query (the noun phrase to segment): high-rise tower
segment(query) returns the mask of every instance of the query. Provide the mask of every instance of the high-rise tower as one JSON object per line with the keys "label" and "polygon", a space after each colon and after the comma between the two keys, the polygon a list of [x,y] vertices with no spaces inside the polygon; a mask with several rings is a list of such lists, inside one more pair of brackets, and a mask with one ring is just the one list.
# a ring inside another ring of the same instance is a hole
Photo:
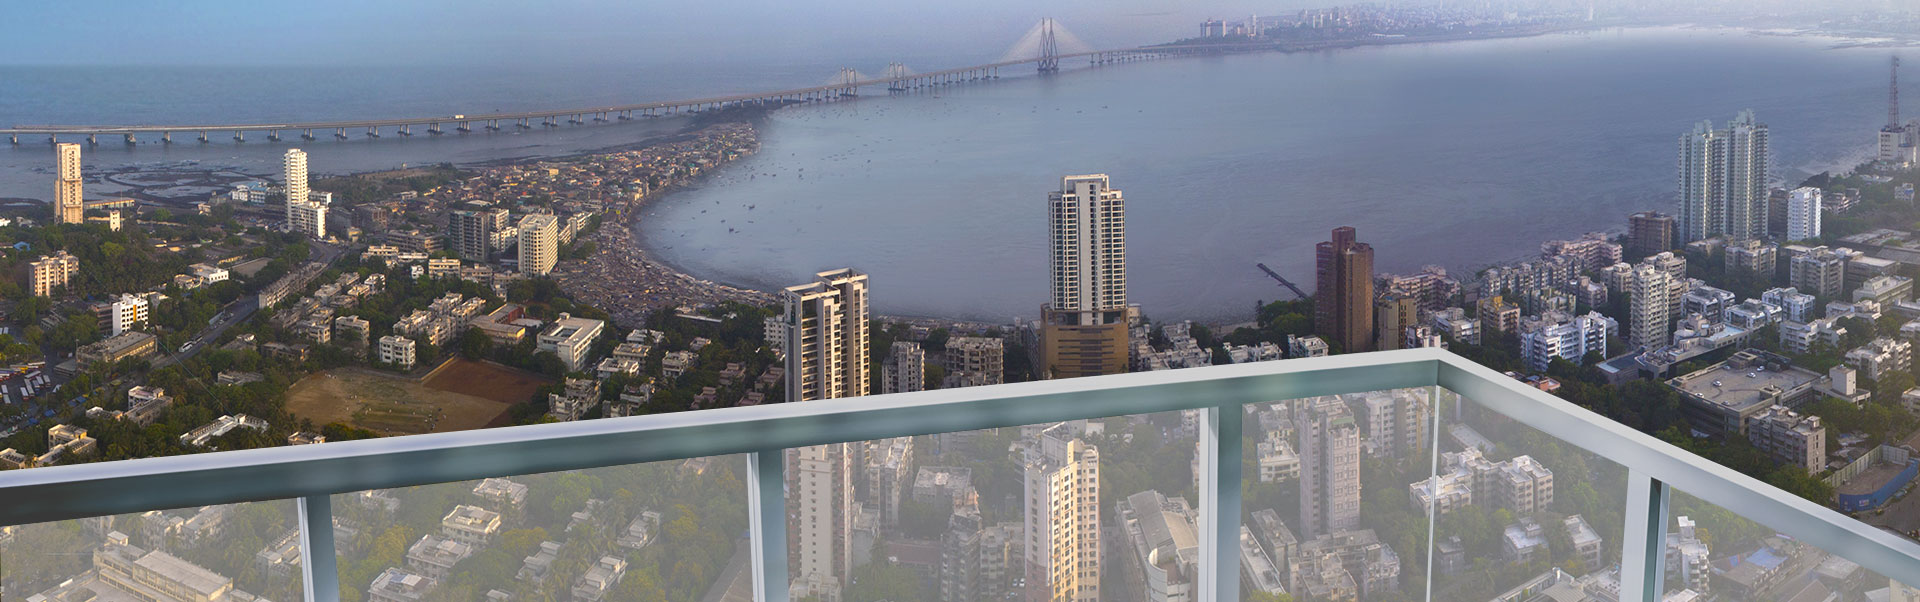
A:
{"label": "high-rise tower", "polygon": [[1066,176],[1059,191],[1049,194],[1048,210],[1050,241],[1050,302],[1043,310],[1042,356],[1044,372],[1056,378],[1124,373],[1128,359],[1125,240],[1125,204],[1122,192],[1112,188],[1106,174]]}
{"label": "high-rise tower", "polygon": [[57,173],[54,208],[56,218],[58,222],[68,224],[84,223],[84,202],[82,197],[81,148],[79,144],[71,143],[61,143],[56,146],[57,160]]}
{"label": "high-rise tower", "polygon": [[1333,532],[1357,528],[1359,524],[1361,494],[1360,471],[1360,441],[1358,423],[1343,400],[1330,396],[1296,401],[1295,421],[1300,440],[1300,497],[1302,540],[1313,539]]}
{"label": "high-rise tower", "polygon": [[1692,132],[1681,136],[1677,161],[1678,181],[1678,216],[1679,244],[1720,236],[1737,240],[1765,236],[1769,198],[1767,183],[1770,154],[1770,135],[1768,126],[1758,121],[1751,110],[1741,112],[1723,129],[1715,129],[1709,121],[1697,124]]}
{"label": "high-rise tower", "polygon": [[[786,288],[782,293],[785,307],[781,319],[786,339],[786,399],[793,402],[864,396],[868,393],[867,275],[850,268],[818,273],[815,282]],[[789,545],[797,559],[790,591],[795,599],[813,596],[834,600],[850,579],[854,555],[853,531],[858,505],[853,485],[856,461],[861,459],[864,441],[804,447],[789,452],[788,495],[793,508],[795,528],[789,530]]]}
{"label": "high-rise tower", "polygon": [[1316,248],[1316,274],[1315,307],[1316,331],[1339,344],[1342,351],[1349,353],[1372,350],[1374,321],[1373,268],[1373,250],[1370,245],[1358,242],[1355,228],[1342,226],[1333,230],[1329,241],[1319,243]]}
{"label": "high-rise tower", "polygon": [[309,199],[309,188],[307,154],[302,150],[296,148],[287,150],[283,159],[283,176],[285,180],[285,193],[288,206],[307,203]]}

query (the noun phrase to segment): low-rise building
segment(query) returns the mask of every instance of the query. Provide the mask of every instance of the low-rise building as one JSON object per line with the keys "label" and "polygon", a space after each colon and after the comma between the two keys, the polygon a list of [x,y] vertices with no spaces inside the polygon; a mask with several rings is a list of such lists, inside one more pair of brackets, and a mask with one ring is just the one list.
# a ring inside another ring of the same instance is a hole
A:
{"label": "low-rise building", "polygon": [[594,378],[566,378],[563,393],[549,393],[550,408],[549,415],[559,421],[566,422],[579,420],[587,410],[600,405],[601,389],[601,382]]}
{"label": "low-rise building", "polygon": [[1777,405],[1789,408],[1798,408],[1816,399],[1821,388],[1830,386],[1827,376],[1794,366],[1787,358],[1762,351],[1750,349],[1737,352],[1728,360],[1701,370],[1669,380],[1667,384],[1682,393],[1682,412],[1694,429],[1708,435],[1725,436],[1743,436],[1752,418]]}
{"label": "low-rise building", "polygon": [[473,490],[474,495],[503,507],[516,507],[524,504],[528,491],[527,486],[506,478],[489,478],[481,481]]}
{"label": "low-rise building", "polygon": [[1778,461],[1806,469],[1809,474],[1816,474],[1826,470],[1826,429],[1819,416],[1804,415],[1782,406],[1772,406],[1750,418],[1747,423],[1747,439],[1757,447]]}
{"label": "low-rise building", "polygon": [[370,584],[367,597],[370,602],[420,602],[439,586],[439,581],[430,577],[411,573],[398,568],[388,568]]}
{"label": "low-rise building", "polygon": [[208,447],[211,440],[241,428],[262,432],[269,428],[269,424],[263,419],[252,417],[245,414],[236,414],[232,415],[224,415],[210,423],[197,428],[179,437],[183,444],[196,447]]}
{"label": "low-rise building", "polygon": [[1884,275],[1868,279],[1853,291],[1852,299],[1856,302],[1870,300],[1876,302],[1883,308],[1892,307],[1897,303],[1911,299],[1913,295],[1913,279],[1902,276]]}
{"label": "low-rise building", "polygon": [[1859,375],[1871,382],[1879,382],[1883,377],[1896,371],[1907,371],[1911,365],[1912,351],[1912,343],[1895,338],[1879,337],[1860,347],[1847,352],[1845,356],[1846,363],[1859,371]]}
{"label": "low-rise building", "polygon": [[404,371],[412,371],[416,364],[416,342],[410,338],[398,335],[382,336],[379,342],[377,357],[380,362],[393,366],[397,369]]}
{"label": "low-rise building", "polygon": [[467,505],[458,505],[443,518],[441,525],[443,534],[448,538],[483,548],[501,528],[501,514],[477,506]]}
{"label": "low-rise building", "polygon": [[[1199,554],[1195,512],[1182,497],[1169,498],[1156,491],[1150,490],[1131,495],[1115,504],[1115,521],[1125,536],[1125,552],[1122,556],[1131,568],[1130,574],[1141,576],[1144,581],[1143,599],[1152,602],[1189,602],[1196,599],[1193,589],[1198,577]],[[1250,532],[1243,527],[1244,540],[1254,540]]]}
{"label": "low-rise building", "polygon": [[418,574],[437,580],[445,579],[455,565],[473,554],[475,550],[471,544],[441,537],[433,534],[428,534],[423,536],[410,547],[406,555],[407,567]]}
{"label": "low-rise building", "polygon": [[157,351],[157,339],[153,334],[137,331],[131,331],[82,347],[76,352],[76,358],[82,367],[115,363],[126,359],[150,356]]}
{"label": "low-rise building", "polygon": [[1502,557],[1511,564],[1522,565],[1531,563],[1534,559],[1546,553],[1548,546],[1544,528],[1536,522],[1528,520],[1523,522],[1507,525],[1504,529],[1501,541]]}
{"label": "low-rise building", "polygon": [[604,331],[605,321],[573,317],[563,312],[559,317],[550,324],[538,336],[537,350],[553,353],[560,358],[569,371],[584,371],[588,366],[587,354],[592,344]]}

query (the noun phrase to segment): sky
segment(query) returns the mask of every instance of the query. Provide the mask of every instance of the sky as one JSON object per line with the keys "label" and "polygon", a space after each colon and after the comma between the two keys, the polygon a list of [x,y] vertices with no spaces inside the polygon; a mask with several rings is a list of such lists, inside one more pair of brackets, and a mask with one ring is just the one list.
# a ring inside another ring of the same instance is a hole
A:
{"label": "sky", "polygon": [[1267,14],[1336,2],[1303,0],[1036,0],[694,0],[329,0],[318,2],[239,0],[77,0],[56,2],[11,2],[2,10],[13,24],[0,39],[0,65],[275,65],[464,64],[491,61],[529,63],[556,61],[622,62],[749,60],[796,54],[825,59],[895,53],[934,56],[977,55],[995,58],[1042,17],[1052,16],[1091,45],[1113,47],[1165,41],[1194,34],[1205,17],[1232,19],[1263,11]]}

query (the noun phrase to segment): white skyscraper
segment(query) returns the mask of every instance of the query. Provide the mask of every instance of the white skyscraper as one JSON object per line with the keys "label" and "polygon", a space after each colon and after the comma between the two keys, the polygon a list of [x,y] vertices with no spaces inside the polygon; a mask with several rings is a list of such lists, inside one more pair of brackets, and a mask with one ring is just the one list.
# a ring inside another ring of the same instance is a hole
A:
{"label": "white skyscraper", "polygon": [[1765,235],[1768,204],[1767,178],[1770,159],[1769,126],[1757,121],[1753,111],[1742,111],[1725,129],[1714,129],[1710,122],[1703,122],[1680,138],[1678,158],[1678,226],[1681,243],[1719,236],[1737,239],[1756,238]]}
{"label": "white skyscraper", "polygon": [[284,155],[283,172],[285,183],[286,200],[289,207],[298,204],[303,204],[309,202],[309,185],[307,155],[302,149],[288,149]]}
{"label": "white skyscraper", "polygon": [[1680,242],[1688,242],[1708,238],[1717,234],[1724,219],[1722,199],[1725,183],[1723,178],[1726,141],[1721,132],[1715,130],[1711,122],[1700,122],[1690,134],[1681,136],[1679,147],[1679,205],[1677,213],[1677,222]]}
{"label": "white skyscraper", "polygon": [[55,217],[59,223],[75,224],[84,223],[84,210],[82,174],[81,147],[77,143],[61,143],[56,146],[57,160],[56,172]]}
{"label": "white skyscraper", "polygon": [[285,217],[288,231],[297,232],[315,239],[324,239],[326,235],[326,217],[328,210],[327,203],[313,201],[310,196],[307,156],[301,149],[289,149],[284,156],[283,169],[286,197]]}
{"label": "white skyscraper", "polygon": [[522,218],[518,225],[518,269],[522,274],[535,275],[544,275],[550,273],[558,260],[558,242],[559,236],[558,219],[552,214],[531,214]]}
{"label": "white skyscraper", "polygon": [[1064,378],[1123,373],[1127,367],[1129,352],[1125,256],[1125,207],[1122,192],[1111,188],[1106,174],[1064,176],[1060,190],[1048,193],[1048,212],[1050,261],[1050,301],[1042,310],[1041,359],[1045,378]]}
{"label": "white skyscraper", "polygon": [[[1126,303],[1125,233],[1125,208],[1122,192],[1111,188],[1108,176],[1101,174],[1068,176],[1062,179],[1062,190],[1049,194],[1049,221],[1051,237],[1051,309],[1062,312],[1079,312],[1124,311]],[[1098,323],[1083,321],[1097,319],[1090,316],[1083,319],[1082,324]]]}
{"label": "white skyscraper", "polygon": [[[784,310],[781,321],[786,338],[786,390],[789,403],[868,395],[867,275],[851,269],[817,273],[815,282],[786,288],[783,292]],[[859,509],[853,485],[857,461],[866,443],[858,442],[805,447],[790,451],[788,493],[796,526],[789,531],[789,545],[796,557],[789,594],[795,599],[814,596],[835,600],[850,578],[854,557],[853,528]]]}
{"label": "white skyscraper", "polygon": [[1823,202],[1823,193],[1820,189],[1812,187],[1803,187],[1794,190],[1789,194],[1787,210],[1787,239],[1796,241],[1814,239],[1820,237],[1822,232],[1821,214]]}

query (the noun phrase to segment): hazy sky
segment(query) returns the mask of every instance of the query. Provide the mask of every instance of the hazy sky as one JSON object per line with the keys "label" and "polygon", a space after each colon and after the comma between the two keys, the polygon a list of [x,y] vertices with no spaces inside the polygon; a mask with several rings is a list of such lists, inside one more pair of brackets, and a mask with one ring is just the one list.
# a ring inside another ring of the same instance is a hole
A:
{"label": "hazy sky", "polygon": [[326,0],[315,3],[262,0],[71,0],[52,2],[6,2],[7,34],[0,37],[0,64],[268,64],[469,63],[490,60],[529,62],[572,60],[643,62],[691,58],[751,59],[797,54],[819,59],[899,53],[939,56],[973,53],[994,58],[1042,16],[1054,16],[1079,37],[1101,47],[1157,42],[1198,33],[1198,21],[1208,17],[1232,19],[1254,12],[1272,13],[1337,3],[1328,0],[862,0]]}

